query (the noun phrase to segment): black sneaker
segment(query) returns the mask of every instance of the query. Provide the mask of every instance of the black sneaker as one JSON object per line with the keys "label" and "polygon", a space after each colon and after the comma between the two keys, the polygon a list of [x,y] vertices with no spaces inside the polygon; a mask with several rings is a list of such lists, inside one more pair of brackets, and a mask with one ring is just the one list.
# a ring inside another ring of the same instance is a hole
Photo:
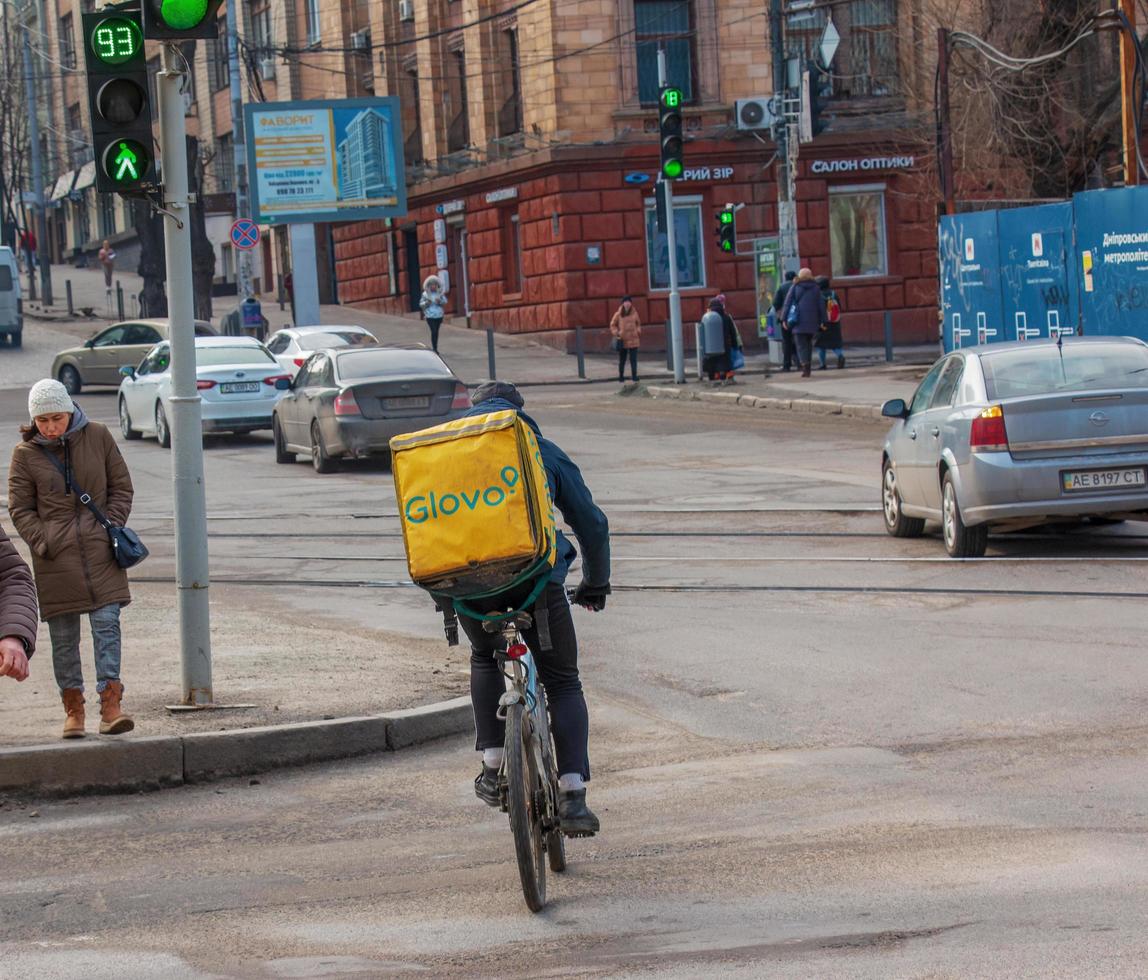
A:
{"label": "black sneaker", "polygon": [[560,829],[567,837],[589,837],[597,833],[600,828],[599,820],[586,804],[586,789],[571,791],[560,791],[558,803]]}
{"label": "black sneaker", "polygon": [[475,794],[478,798],[491,807],[499,807],[501,802],[499,788],[499,770],[495,768],[490,768],[484,765],[481,772],[474,780]]}

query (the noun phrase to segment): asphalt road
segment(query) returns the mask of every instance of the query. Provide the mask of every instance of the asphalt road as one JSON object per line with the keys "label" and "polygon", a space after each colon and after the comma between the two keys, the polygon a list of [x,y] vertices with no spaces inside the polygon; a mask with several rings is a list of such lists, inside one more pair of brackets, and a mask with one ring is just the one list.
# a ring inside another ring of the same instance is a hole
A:
{"label": "asphalt road", "polygon": [[[422,975],[754,977],[1143,976],[1147,874],[1143,622],[1148,529],[1134,525],[993,538],[985,561],[951,563],[936,537],[904,542],[885,537],[878,508],[880,425],[616,397],[595,389],[531,389],[527,408],[578,461],[612,522],[617,593],[605,615],[577,614],[593,724],[593,804],[604,820],[600,838],[570,844],[571,871],[550,881],[550,907],[533,917],[523,907],[505,820],[472,799],[474,758],[465,739],[371,760],[142,796],[12,803],[0,808],[0,977],[276,977]],[[257,604],[265,589],[424,641],[440,627],[424,597],[406,586],[390,479],[383,467],[358,464],[332,477],[274,464],[267,438],[210,442],[207,460],[215,582]],[[167,455],[149,442],[126,447],[138,488],[137,521],[157,543],[147,574],[161,580],[172,572]],[[114,399],[93,394],[84,407],[111,421]],[[0,392],[2,417],[18,417],[21,393]],[[315,686],[339,664],[317,665]]]}

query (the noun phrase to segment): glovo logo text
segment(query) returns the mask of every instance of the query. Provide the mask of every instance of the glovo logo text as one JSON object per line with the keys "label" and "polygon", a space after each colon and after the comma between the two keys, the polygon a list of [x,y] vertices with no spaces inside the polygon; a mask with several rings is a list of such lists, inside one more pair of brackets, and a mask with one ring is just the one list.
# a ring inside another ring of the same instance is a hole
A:
{"label": "glovo logo text", "polygon": [[476,512],[480,507],[496,508],[504,504],[507,498],[516,494],[516,487],[520,480],[520,473],[515,467],[507,466],[500,471],[500,477],[505,488],[497,484],[482,488],[475,488],[470,492],[462,491],[440,494],[433,491],[426,496],[418,495],[410,498],[405,505],[404,514],[409,523],[420,524],[430,520],[448,518],[458,513]]}

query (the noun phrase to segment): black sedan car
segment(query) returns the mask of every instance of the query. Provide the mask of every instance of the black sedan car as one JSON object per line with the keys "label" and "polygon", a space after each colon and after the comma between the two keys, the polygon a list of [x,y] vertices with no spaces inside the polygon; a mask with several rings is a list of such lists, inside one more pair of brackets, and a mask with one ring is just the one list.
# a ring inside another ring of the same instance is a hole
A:
{"label": "black sedan car", "polygon": [[389,455],[389,441],[395,435],[429,427],[460,416],[470,405],[468,390],[437,354],[423,347],[378,346],[322,350],[310,355],[275,408],[272,423],[277,463],[294,463],[298,453],[308,453],[318,473],[334,472],[340,459]]}

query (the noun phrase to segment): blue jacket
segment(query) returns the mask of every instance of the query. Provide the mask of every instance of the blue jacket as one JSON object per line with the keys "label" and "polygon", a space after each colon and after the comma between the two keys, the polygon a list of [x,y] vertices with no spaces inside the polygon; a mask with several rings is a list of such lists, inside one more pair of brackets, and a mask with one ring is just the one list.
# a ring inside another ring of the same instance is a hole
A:
{"label": "blue jacket", "polygon": [[820,288],[814,280],[795,281],[789,292],[782,313],[782,322],[788,324],[788,312],[791,307],[796,306],[798,313],[798,322],[790,327],[795,334],[817,334],[825,317],[825,305]]}
{"label": "blue jacket", "polygon": [[[466,414],[471,417],[497,411],[515,410],[536,434],[553,502],[575,534],[583,550],[583,580],[593,586],[604,586],[610,582],[610,550],[608,518],[595,503],[578,467],[560,447],[542,436],[539,426],[531,417],[510,402],[495,397],[471,408]],[[566,581],[570,566],[578,554],[577,549],[559,529],[557,533],[557,555],[550,581],[560,584]]]}

